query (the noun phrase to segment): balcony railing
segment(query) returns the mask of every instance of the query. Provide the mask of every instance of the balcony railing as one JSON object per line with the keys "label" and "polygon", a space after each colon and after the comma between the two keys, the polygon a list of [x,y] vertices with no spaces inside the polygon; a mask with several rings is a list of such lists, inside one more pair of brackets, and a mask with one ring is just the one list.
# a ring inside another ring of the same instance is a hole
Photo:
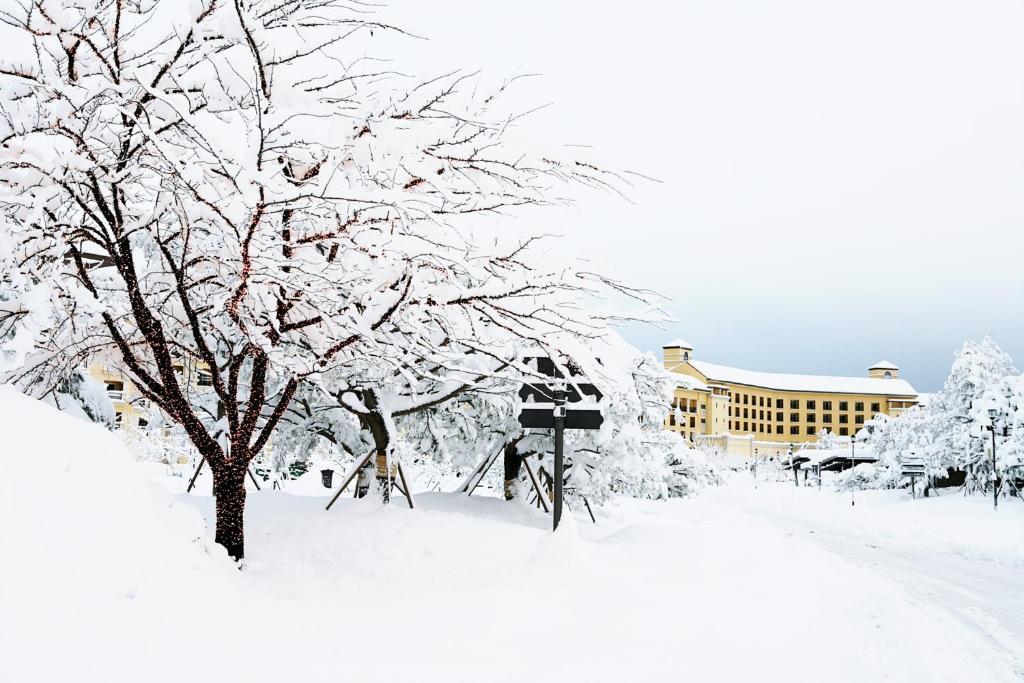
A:
{"label": "balcony railing", "polygon": [[113,401],[124,401],[124,394],[123,390],[108,390],[107,393],[109,398]]}

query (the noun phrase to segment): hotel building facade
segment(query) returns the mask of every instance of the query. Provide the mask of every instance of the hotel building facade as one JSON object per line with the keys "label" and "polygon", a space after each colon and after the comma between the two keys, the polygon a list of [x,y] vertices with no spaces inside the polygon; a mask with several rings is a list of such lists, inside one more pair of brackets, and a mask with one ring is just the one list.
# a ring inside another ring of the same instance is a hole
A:
{"label": "hotel building facade", "polygon": [[853,437],[870,419],[879,414],[894,416],[917,404],[918,394],[908,381],[899,378],[899,368],[884,360],[871,366],[866,377],[841,377],[783,374],[747,370],[696,360],[692,345],[681,338],[663,346],[664,366],[677,377],[671,412],[664,423],[666,428],[693,442],[701,442],[730,453],[769,456],[785,453],[790,447],[817,440],[822,428],[839,437]]}
{"label": "hotel building facade", "polygon": [[[105,386],[107,393],[113,404],[115,415],[115,425],[119,429],[147,428],[151,406],[149,402],[122,371],[118,367],[96,362],[88,366],[88,373]],[[183,391],[187,394],[212,390],[212,377],[205,364],[176,361],[172,366],[179,379]]]}

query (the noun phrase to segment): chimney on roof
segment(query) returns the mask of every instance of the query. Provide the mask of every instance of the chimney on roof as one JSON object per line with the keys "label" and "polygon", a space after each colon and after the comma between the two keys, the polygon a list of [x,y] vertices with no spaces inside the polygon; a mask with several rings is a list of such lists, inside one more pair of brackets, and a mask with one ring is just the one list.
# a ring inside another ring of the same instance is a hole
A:
{"label": "chimney on roof", "polygon": [[685,340],[681,339],[676,339],[663,345],[663,359],[664,367],[670,371],[676,369],[681,365],[690,361],[693,356],[693,348],[691,344]]}

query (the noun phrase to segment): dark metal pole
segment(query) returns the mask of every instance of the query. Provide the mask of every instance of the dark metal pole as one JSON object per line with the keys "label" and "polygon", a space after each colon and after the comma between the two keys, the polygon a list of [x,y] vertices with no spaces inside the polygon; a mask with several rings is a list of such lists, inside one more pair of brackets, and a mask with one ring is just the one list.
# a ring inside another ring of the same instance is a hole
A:
{"label": "dark metal pole", "polygon": [[189,483],[187,488],[186,493],[190,493],[195,484],[205,462],[205,457],[202,457],[198,466],[194,474]]}
{"label": "dark metal pole", "polygon": [[553,530],[557,530],[561,517],[563,500],[563,490],[564,468],[563,445],[565,422],[565,386],[560,384],[555,392],[554,423],[555,434],[554,455],[554,475]]}
{"label": "dark metal pole", "polygon": [[[855,458],[856,430],[855,426],[854,436],[851,440],[851,467],[850,478],[852,479],[853,475],[853,471],[856,465]],[[851,487],[851,506],[855,506],[855,483],[851,481],[850,483]]]}
{"label": "dark metal pole", "polygon": [[996,435],[995,420],[993,417],[992,422],[990,427],[992,435],[992,456],[993,478],[993,498],[994,510],[998,510],[998,492],[999,480],[996,468]]}

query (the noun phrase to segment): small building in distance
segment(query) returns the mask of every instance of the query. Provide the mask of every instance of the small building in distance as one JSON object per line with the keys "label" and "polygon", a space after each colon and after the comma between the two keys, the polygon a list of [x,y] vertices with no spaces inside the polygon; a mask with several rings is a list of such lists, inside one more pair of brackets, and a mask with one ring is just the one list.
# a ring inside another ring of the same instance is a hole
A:
{"label": "small building in distance", "polygon": [[665,421],[665,427],[691,441],[700,441],[730,453],[767,456],[783,454],[792,446],[815,441],[820,430],[825,429],[840,437],[854,436],[870,419],[879,414],[894,416],[918,403],[918,394],[908,381],[899,378],[899,368],[886,360],[871,365],[866,377],[848,377],[784,374],[748,370],[706,362],[695,358],[693,346],[683,339],[677,339],[663,346],[664,366],[677,377],[671,411]]}

